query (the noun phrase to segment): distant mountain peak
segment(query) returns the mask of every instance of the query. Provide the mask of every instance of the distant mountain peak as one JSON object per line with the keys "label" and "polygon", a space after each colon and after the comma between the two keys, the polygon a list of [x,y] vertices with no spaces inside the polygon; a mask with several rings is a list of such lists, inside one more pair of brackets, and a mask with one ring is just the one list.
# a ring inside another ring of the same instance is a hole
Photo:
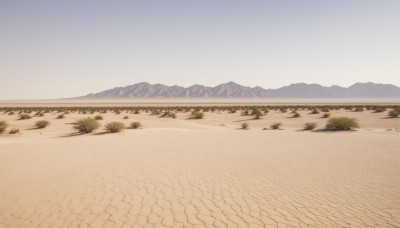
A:
{"label": "distant mountain peak", "polygon": [[247,87],[231,81],[229,82],[220,84],[214,87],[209,87],[197,84],[185,88],[177,85],[172,86],[168,86],[161,84],[151,84],[147,82],[141,82],[125,87],[118,87],[97,93],[91,93],[85,96],[79,97],[79,99],[102,99],[137,98],[227,98],[400,98],[400,88],[394,85],[388,84],[383,84],[368,82],[364,83],[358,82],[347,88],[334,85],[327,87],[315,83],[309,84],[301,82],[292,84],[276,89],[265,89],[259,86],[252,87]]}

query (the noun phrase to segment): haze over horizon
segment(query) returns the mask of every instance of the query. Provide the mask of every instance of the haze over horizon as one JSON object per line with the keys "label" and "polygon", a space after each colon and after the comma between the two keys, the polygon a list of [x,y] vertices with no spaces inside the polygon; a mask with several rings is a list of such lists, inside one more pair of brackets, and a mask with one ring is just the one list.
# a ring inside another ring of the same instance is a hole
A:
{"label": "haze over horizon", "polygon": [[294,83],[315,83],[325,86],[337,85],[347,87],[357,82],[385,83],[400,86],[400,42],[400,1],[391,0],[383,1],[283,1],[172,1],[66,1],[52,2],[0,1],[0,78],[0,100],[11,99],[44,99],[73,97],[121,86],[131,85],[142,81],[169,85],[190,86],[194,84],[213,86],[230,81],[246,86],[257,86],[274,89]]}

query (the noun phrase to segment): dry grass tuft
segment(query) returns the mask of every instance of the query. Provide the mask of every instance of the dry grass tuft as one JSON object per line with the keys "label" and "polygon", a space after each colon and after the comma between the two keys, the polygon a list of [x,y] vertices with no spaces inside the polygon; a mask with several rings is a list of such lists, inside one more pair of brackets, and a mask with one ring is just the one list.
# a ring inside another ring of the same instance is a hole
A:
{"label": "dry grass tuft", "polygon": [[9,126],[7,122],[5,121],[0,121],[0,134],[5,133],[8,126]]}

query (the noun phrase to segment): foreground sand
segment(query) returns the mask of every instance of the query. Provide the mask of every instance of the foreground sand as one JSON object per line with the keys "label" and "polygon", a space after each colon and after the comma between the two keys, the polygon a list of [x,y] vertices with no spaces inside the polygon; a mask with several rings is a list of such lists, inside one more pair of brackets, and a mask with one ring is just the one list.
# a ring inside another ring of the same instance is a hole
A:
{"label": "foreground sand", "polygon": [[[400,144],[399,119],[385,119],[385,113],[353,112],[339,111],[331,115],[357,116],[364,127],[359,131],[336,133],[298,131],[304,122],[312,120],[322,124],[327,120],[305,113],[298,119],[287,118],[290,114],[272,113],[260,120],[251,120],[238,114],[208,113],[205,120],[187,120],[185,114],[180,114],[177,119],[162,119],[145,114],[129,115],[130,120],[121,120],[124,115],[106,114],[103,123],[113,120],[128,122],[139,119],[146,128],[138,130],[126,130],[122,133],[69,136],[72,131],[70,123],[83,115],[72,114],[62,120],[54,120],[56,114],[47,114],[42,118],[20,121],[11,116],[0,115],[12,125],[22,129],[21,136],[0,136],[0,227],[143,227],[228,227],[390,227],[400,227]],[[44,130],[31,129],[33,122],[39,119],[51,120],[52,125]],[[266,131],[260,130],[276,120],[283,122],[284,130]],[[247,121],[252,128],[247,131],[237,129],[243,121]]]}

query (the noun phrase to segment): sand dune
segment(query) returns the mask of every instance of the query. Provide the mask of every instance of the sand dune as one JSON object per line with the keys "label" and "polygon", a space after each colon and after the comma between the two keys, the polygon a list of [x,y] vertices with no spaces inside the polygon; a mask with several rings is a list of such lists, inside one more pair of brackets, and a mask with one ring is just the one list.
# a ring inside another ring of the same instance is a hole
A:
{"label": "sand dune", "polygon": [[[358,117],[363,128],[355,132],[300,132],[303,122],[316,121],[322,128],[326,120],[317,115],[311,115],[301,111],[302,117],[293,119],[290,113],[271,112],[261,120],[252,120],[239,114],[207,113],[204,120],[188,120],[186,113],[180,113],[177,119],[163,119],[143,113],[138,115],[129,114],[130,120],[121,119],[127,114],[104,114],[103,124],[112,120],[128,123],[135,120],[143,123],[145,129],[129,130],[115,134],[97,134],[70,136],[72,129],[70,123],[85,115],[69,114],[66,119],[56,120],[56,113],[27,120],[16,120],[16,116],[0,115],[0,119],[6,120],[14,127],[20,127],[22,134],[14,136],[0,136],[0,227],[289,227],[400,227],[400,126],[399,119],[386,119],[386,113],[335,111],[332,115]],[[48,119],[53,124],[44,130],[31,129],[37,119]],[[284,130],[260,130],[275,121],[282,121]],[[237,130],[243,121],[250,123],[250,130]]]}

